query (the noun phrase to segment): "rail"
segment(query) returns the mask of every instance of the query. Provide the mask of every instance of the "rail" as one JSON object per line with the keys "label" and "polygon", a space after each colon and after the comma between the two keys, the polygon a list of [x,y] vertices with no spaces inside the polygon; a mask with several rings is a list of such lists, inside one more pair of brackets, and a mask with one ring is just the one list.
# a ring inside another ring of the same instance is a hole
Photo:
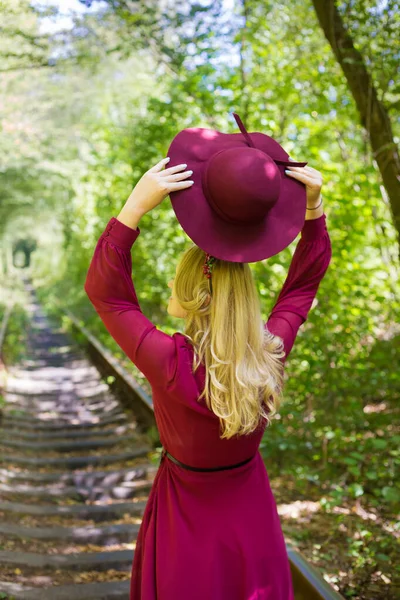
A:
{"label": "rail", "polygon": [[6,305],[0,328],[0,391],[5,387],[6,370],[3,357],[3,348],[6,332],[10,317],[11,316],[14,304],[10,303]]}

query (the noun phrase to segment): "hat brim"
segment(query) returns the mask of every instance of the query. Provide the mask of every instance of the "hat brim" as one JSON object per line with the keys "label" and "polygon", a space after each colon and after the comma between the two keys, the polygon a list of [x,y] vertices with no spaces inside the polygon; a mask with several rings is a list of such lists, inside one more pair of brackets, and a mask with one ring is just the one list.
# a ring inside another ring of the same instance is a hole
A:
{"label": "hat brim", "polygon": [[[202,184],[203,171],[208,160],[214,153],[221,150],[239,146],[248,147],[244,137],[241,133],[228,134],[205,128],[188,128],[178,133],[171,143],[167,155],[171,158],[167,168],[186,162],[188,170],[194,171],[191,179],[195,182],[191,187],[170,193],[171,204],[178,220],[183,229],[192,241],[203,250],[220,259],[235,262],[256,262],[275,255],[287,247],[296,237],[304,225],[306,208],[306,186],[301,182],[285,174],[285,165],[277,165],[282,177],[280,195],[277,201],[268,214],[266,219],[254,224],[236,224],[224,221],[213,209],[203,193]],[[262,150],[273,159],[288,161],[290,157],[277,141],[264,133],[254,132],[250,134],[256,148]]]}

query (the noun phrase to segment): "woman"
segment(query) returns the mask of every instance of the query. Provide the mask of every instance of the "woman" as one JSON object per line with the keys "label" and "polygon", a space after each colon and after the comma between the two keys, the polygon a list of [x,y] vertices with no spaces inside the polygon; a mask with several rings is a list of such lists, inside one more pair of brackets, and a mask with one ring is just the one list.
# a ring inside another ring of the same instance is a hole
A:
{"label": "woman", "polygon": [[190,192],[196,178],[184,163],[163,169],[169,160],[164,159],[145,173],[132,192],[117,218],[112,217],[97,244],[86,278],[85,290],[109,332],[129,358],[144,374],[152,386],[155,417],[164,451],[144,513],[133,558],[130,600],[294,600],[289,562],[276,504],[269,482],[268,474],[258,448],[269,420],[278,407],[283,378],[283,365],[291,350],[299,328],[306,318],[331,258],[331,246],[320,194],[322,179],[320,173],[311,167],[287,166],[286,177],[305,190],[307,201],[306,217],[285,283],[267,322],[263,324],[256,289],[248,263],[217,260],[193,244],[178,262],[175,279],[168,284],[172,291],[168,309],[169,314],[185,319],[185,332],[169,336],[158,329],[141,311],[132,280],[131,247],[139,235],[138,220],[170,194]]}

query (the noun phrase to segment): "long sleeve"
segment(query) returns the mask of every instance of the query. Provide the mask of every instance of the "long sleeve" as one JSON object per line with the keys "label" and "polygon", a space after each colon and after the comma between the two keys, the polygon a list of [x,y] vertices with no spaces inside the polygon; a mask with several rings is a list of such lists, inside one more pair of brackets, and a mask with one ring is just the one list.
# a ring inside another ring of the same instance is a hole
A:
{"label": "long sleeve", "polygon": [[132,267],[131,248],[140,233],[140,228],[133,229],[112,217],[98,240],[87,274],[84,286],[85,291],[108,331],[123,351],[153,385],[168,385],[174,378],[177,364],[176,357],[176,346],[173,338],[159,330],[142,312],[137,297],[132,279]]}
{"label": "long sleeve", "polygon": [[319,285],[327,270],[332,256],[331,242],[326,224],[326,216],[324,212],[319,218],[305,221],[301,233],[301,237],[295,249],[285,282],[266,324],[267,330],[283,339],[285,352],[284,362],[286,361],[295,341],[299,328],[307,318],[313,301],[316,296]]}

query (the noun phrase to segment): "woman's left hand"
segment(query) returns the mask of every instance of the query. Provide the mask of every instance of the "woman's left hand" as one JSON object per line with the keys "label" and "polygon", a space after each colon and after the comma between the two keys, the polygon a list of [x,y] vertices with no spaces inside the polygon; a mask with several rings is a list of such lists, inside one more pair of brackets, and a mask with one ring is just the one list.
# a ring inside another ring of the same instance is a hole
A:
{"label": "woman's left hand", "polygon": [[132,191],[127,201],[129,208],[133,209],[140,214],[145,214],[157,206],[173,191],[181,190],[192,186],[194,181],[185,179],[192,174],[192,170],[181,172],[188,165],[182,164],[162,170],[171,158],[168,157],[163,159],[158,163],[147,171],[138,182]]}

